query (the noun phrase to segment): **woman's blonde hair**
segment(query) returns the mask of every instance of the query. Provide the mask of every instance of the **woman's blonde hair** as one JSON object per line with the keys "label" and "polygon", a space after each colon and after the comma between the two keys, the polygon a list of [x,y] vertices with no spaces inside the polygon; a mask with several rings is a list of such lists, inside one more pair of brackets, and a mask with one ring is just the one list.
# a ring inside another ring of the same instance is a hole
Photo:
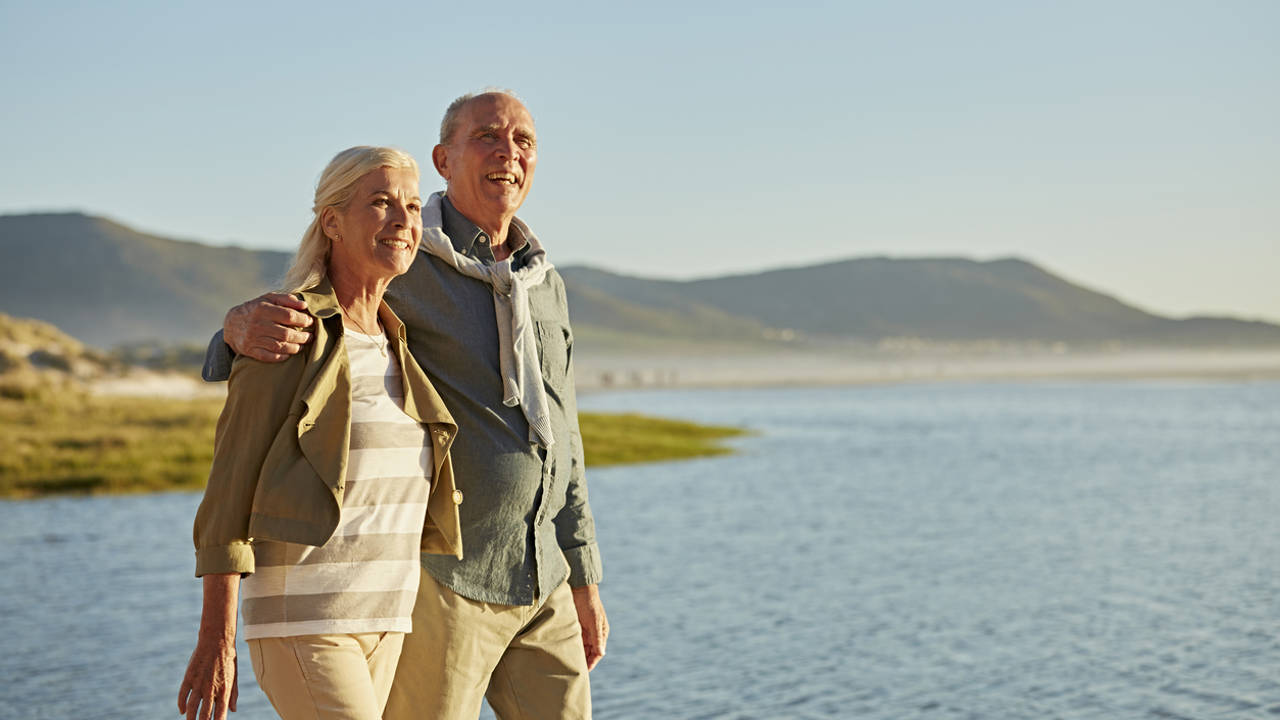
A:
{"label": "woman's blonde hair", "polygon": [[410,169],[416,174],[420,172],[414,157],[403,151],[392,147],[357,146],[338,152],[318,178],[313,205],[313,219],[304,234],[293,260],[282,281],[283,291],[293,293],[313,287],[326,275],[332,242],[321,226],[321,216],[325,207],[342,208],[350,201],[353,189],[358,180],[368,173],[379,168]]}

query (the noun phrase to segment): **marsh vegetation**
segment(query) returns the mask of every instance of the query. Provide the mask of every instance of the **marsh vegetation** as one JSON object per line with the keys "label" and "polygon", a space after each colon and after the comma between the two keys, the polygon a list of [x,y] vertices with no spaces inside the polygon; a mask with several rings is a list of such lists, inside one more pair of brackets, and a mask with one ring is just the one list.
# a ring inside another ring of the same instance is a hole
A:
{"label": "marsh vegetation", "polygon": [[[0,386],[0,425],[6,429],[0,436],[0,497],[10,498],[72,493],[129,493],[202,488],[212,456],[214,431],[222,403],[221,397],[185,399],[94,395],[70,385]],[[580,420],[588,466],[680,459],[729,452],[719,441],[742,432],[734,428],[706,426],[631,414],[582,413]]]}

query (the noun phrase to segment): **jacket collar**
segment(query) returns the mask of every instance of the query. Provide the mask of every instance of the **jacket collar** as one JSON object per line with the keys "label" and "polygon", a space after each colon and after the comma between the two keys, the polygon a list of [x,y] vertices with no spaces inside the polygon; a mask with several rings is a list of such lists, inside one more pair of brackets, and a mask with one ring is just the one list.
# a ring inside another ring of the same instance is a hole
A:
{"label": "jacket collar", "polygon": [[306,303],[308,312],[319,319],[326,319],[336,314],[341,314],[341,309],[329,279],[326,275],[317,285],[296,294]]}
{"label": "jacket collar", "polygon": [[[330,281],[326,275],[317,285],[296,294],[306,303],[308,313],[321,320],[344,315],[343,309],[337,299]],[[383,299],[379,309],[379,318],[387,329],[391,331],[391,335],[404,343],[406,337],[404,325]]]}
{"label": "jacket collar", "polygon": [[[383,299],[379,309],[379,317],[385,328],[391,331],[392,349],[398,359],[405,384],[405,411],[420,422],[449,424],[456,428],[456,423],[444,403],[415,362],[410,366],[411,359],[406,346],[406,333],[404,324]],[[321,320],[337,318],[334,324],[338,333],[343,332],[341,319],[344,313],[327,276],[313,287],[297,294],[306,304],[308,313]],[[408,376],[410,372],[421,377],[421,382],[409,383]]]}

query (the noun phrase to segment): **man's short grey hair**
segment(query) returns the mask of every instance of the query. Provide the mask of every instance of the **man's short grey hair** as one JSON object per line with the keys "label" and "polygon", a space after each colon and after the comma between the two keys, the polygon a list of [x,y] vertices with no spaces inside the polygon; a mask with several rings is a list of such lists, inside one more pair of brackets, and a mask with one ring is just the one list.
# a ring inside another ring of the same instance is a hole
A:
{"label": "man's short grey hair", "polygon": [[451,141],[458,128],[460,111],[469,101],[481,95],[494,93],[506,95],[524,104],[522,99],[511,89],[490,86],[475,92],[466,93],[452,101],[445,111],[440,127],[439,143],[443,145]]}

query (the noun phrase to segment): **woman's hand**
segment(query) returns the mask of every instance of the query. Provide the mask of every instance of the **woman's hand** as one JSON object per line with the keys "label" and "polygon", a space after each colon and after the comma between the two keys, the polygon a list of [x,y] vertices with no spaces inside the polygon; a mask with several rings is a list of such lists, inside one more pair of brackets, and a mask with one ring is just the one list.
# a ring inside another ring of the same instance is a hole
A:
{"label": "woman's hand", "polygon": [[235,712],[238,694],[237,660],[235,643],[239,579],[239,573],[203,575],[204,586],[203,608],[197,646],[190,659],[178,696],[178,709],[190,720],[226,720],[228,711]]}
{"label": "woman's hand", "polygon": [[207,641],[202,637],[191,657],[178,695],[178,708],[180,713],[185,713],[189,720],[226,720],[228,710],[235,713],[238,695],[237,660],[234,638],[228,643],[213,639]]}

